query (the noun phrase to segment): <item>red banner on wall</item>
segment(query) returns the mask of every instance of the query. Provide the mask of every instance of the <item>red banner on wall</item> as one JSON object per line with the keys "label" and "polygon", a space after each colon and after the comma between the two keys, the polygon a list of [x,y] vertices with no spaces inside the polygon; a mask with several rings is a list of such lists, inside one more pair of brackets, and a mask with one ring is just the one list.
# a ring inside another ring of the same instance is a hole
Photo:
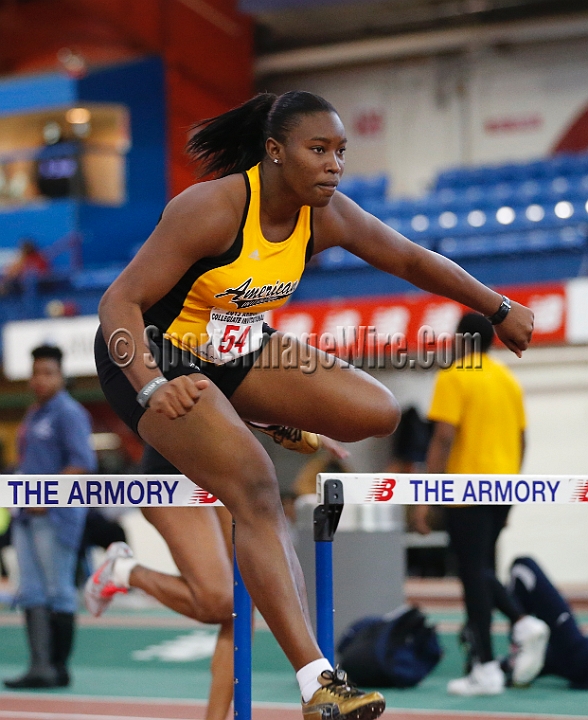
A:
{"label": "red banner on wall", "polygon": [[[414,294],[396,296],[382,296],[356,299],[352,298],[330,301],[293,303],[284,308],[273,312],[268,320],[275,328],[285,333],[289,333],[331,352],[352,345],[359,349],[368,346],[379,348],[386,344],[405,343],[409,352],[416,351],[420,331],[422,338],[423,328],[430,328],[433,334],[427,337],[426,342],[448,339],[454,332],[460,317],[468,309],[458,303],[431,294]],[[535,312],[535,325],[533,345],[565,343],[566,313],[565,286],[562,282],[533,286],[522,286],[500,290],[513,300],[529,306]]]}

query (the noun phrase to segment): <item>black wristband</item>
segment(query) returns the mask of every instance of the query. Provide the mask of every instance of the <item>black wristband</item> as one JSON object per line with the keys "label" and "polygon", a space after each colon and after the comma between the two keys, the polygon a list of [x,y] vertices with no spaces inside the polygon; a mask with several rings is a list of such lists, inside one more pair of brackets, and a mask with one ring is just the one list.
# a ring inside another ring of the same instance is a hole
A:
{"label": "black wristband", "polygon": [[492,315],[486,317],[492,325],[497,325],[501,323],[507,316],[511,309],[511,303],[510,299],[503,295],[501,304],[497,311]]}

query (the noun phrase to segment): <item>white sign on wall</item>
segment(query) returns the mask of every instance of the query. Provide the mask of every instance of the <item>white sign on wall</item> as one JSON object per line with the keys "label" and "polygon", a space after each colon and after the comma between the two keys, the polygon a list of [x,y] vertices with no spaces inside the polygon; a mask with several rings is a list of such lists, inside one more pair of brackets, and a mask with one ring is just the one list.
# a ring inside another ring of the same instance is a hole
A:
{"label": "white sign on wall", "polygon": [[63,365],[64,375],[68,377],[96,375],[94,356],[94,339],[99,322],[97,315],[79,317],[15,322],[6,323],[2,332],[3,352],[3,367],[5,376],[10,380],[21,380],[30,378],[32,367],[31,351],[41,344],[57,345],[64,352]]}
{"label": "white sign on wall", "polygon": [[569,281],[566,285],[567,307],[567,316],[566,339],[569,344],[583,344],[588,343],[588,278],[577,278]]}

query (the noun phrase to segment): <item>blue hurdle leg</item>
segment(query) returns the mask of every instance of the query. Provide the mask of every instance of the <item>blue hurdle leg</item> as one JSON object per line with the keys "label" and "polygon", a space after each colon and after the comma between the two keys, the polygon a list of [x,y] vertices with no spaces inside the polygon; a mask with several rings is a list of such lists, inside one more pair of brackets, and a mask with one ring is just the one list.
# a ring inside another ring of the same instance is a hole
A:
{"label": "blue hurdle leg", "polygon": [[316,541],[315,546],[316,590],[317,630],[317,640],[320,648],[325,657],[333,666],[335,653],[334,646],[334,600],[333,577],[333,542]]}
{"label": "blue hurdle leg", "polygon": [[333,568],[333,541],[344,505],[343,485],[339,479],[326,479],[323,486],[323,503],[314,508],[313,518],[315,549],[317,636],[318,644],[324,656],[333,666],[335,657],[334,636],[334,591]]}
{"label": "blue hurdle leg", "polygon": [[238,566],[235,553],[234,556],[234,717],[239,720],[251,720],[252,714],[251,706],[252,702],[251,684],[252,678],[252,663],[251,659],[252,641],[252,629],[251,625],[252,609],[251,599],[244,585]]}

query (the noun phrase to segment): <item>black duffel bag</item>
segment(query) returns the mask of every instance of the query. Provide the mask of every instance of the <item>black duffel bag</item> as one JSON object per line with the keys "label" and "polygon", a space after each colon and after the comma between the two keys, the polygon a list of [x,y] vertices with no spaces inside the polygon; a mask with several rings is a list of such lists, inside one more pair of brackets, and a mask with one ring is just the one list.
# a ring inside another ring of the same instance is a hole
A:
{"label": "black duffel bag", "polygon": [[427,618],[418,607],[412,607],[390,616],[364,618],[351,625],[338,643],[339,664],[347,673],[351,681],[363,687],[382,687],[401,688],[414,687],[435,668],[443,654],[434,626],[427,624]]}

